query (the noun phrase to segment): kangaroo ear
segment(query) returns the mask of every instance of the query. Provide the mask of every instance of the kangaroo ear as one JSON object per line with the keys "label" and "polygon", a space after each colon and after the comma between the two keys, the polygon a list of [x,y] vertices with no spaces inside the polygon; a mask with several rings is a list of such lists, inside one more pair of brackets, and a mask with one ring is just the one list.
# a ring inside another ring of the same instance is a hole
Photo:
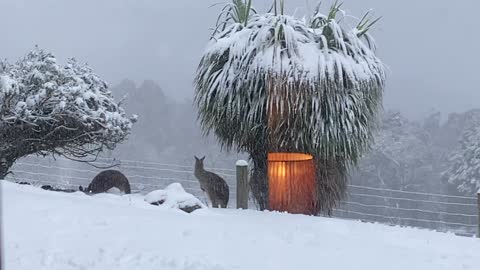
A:
{"label": "kangaroo ear", "polygon": [[200,160],[199,159],[195,154],[194,157],[196,160]]}
{"label": "kangaroo ear", "polygon": [[203,161],[205,158],[205,156],[204,156],[199,160]]}

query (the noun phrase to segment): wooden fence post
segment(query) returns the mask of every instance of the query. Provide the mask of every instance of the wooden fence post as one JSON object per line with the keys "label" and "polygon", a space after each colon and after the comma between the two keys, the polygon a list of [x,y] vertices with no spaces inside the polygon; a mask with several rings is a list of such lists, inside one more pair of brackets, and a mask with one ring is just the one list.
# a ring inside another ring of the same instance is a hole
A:
{"label": "wooden fence post", "polygon": [[478,210],[478,226],[477,237],[479,237],[480,239],[480,188],[477,192],[477,196]]}
{"label": "wooden fence post", "polygon": [[236,183],[237,191],[236,189],[237,205],[237,209],[248,209],[248,197],[249,193],[248,184],[248,162],[247,162],[243,160],[238,160],[236,163]]}

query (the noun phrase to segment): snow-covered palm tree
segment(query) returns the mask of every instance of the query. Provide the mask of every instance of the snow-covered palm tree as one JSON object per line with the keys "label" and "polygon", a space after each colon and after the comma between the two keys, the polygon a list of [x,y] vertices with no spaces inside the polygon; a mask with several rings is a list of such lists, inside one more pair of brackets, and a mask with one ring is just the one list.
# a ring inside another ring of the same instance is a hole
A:
{"label": "snow-covered palm tree", "polygon": [[253,9],[251,1],[235,0],[222,9],[216,28],[199,64],[195,80],[196,92],[195,101],[199,109],[199,118],[205,133],[213,132],[224,148],[248,152],[253,163],[251,186],[255,198],[261,209],[268,208],[267,153],[274,151],[291,151],[308,153],[314,156],[316,166],[317,200],[317,212],[330,211],[345,193],[348,170],[356,164],[362,154],[369,146],[378,113],[381,107],[385,78],[384,66],[374,53],[375,43],[367,32],[376,21],[367,13],[353,29],[345,29],[340,21],[346,18],[340,4],[335,3],[326,15],[320,13],[318,5],[311,18],[301,20],[283,13],[283,1],[275,1],[271,11],[261,15]]}

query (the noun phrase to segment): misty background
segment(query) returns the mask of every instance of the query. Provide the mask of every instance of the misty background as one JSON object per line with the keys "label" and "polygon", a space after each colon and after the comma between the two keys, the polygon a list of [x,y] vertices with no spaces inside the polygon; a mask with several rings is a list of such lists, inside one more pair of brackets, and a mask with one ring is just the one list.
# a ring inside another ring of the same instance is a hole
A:
{"label": "misty background", "polygon": [[[99,76],[109,82],[111,91],[117,100],[127,97],[123,105],[127,113],[140,115],[129,140],[104,156],[121,159],[125,162],[118,168],[126,172],[135,190],[146,191],[161,188],[170,181],[180,181],[188,191],[201,196],[197,181],[192,174],[194,155],[205,156],[207,166],[222,171],[230,184],[234,184],[234,164],[237,159],[249,157],[241,153],[223,151],[213,137],[204,137],[196,120],[197,111],[192,101],[194,74],[222,5],[209,7],[218,0],[85,0],[81,1],[55,0],[0,0],[0,56],[14,62],[36,46],[55,54],[61,63],[71,56],[89,64]],[[445,0],[401,1],[366,0],[359,1],[345,0],[344,8],[348,15],[360,17],[368,10],[373,9],[375,16],[383,16],[371,32],[378,45],[377,53],[388,67],[388,74],[384,102],[385,109],[372,151],[366,154],[351,177],[348,198],[336,211],[337,216],[440,229],[454,229],[463,233],[472,232],[476,221],[476,209],[468,198],[426,198],[416,192],[456,195],[463,195],[443,175],[452,163],[450,159],[458,148],[462,133],[473,125],[472,119],[480,119],[479,103],[480,98],[478,68],[480,41],[477,14],[480,2],[472,0],[450,1]],[[69,187],[87,184],[99,170],[62,160],[28,158],[16,164],[14,180],[32,180],[45,183],[53,182]],[[288,13],[300,17],[313,11],[317,1],[285,0]],[[254,0],[257,10],[268,10],[272,0]],[[397,195],[381,189],[365,189],[361,187],[377,187],[405,192]],[[333,1],[323,1],[323,11],[329,7]],[[347,24],[355,25],[356,17],[345,20]],[[175,169],[164,169],[172,163],[181,166]],[[391,199],[403,195],[403,201]]]}
{"label": "misty background", "polygon": [[[80,61],[89,63],[99,75],[113,86],[125,78],[140,83],[146,79],[155,81],[169,97],[179,101],[192,97],[193,91],[192,82],[197,64],[208,40],[221,6],[208,8],[219,0],[94,0],[72,1],[64,0],[0,0],[2,33],[0,45],[1,57],[13,61],[22,56],[36,44],[45,49],[54,52],[59,59],[75,57]],[[448,0],[399,1],[365,0],[359,1],[345,0],[344,8],[350,15],[360,17],[366,10],[373,9],[376,15],[384,17],[373,29],[372,34],[377,42],[379,55],[389,69],[385,99],[385,108],[399,110],[408,117],[418,119],[434,109],[446,113],[464,111],[475,107],[480,98],[478,69],[480,37],[475,34],[478,30],[477,12],[480,7],[479,1],[469,0],[454,1]],[[311,0],[286,0],[287,12],[299,16],[311,12],[317,1]],[[253,3],[258,10],[267,10],[273,0],[257,0]],[[330,5],[332,1],[323,1],[324,9]]]}

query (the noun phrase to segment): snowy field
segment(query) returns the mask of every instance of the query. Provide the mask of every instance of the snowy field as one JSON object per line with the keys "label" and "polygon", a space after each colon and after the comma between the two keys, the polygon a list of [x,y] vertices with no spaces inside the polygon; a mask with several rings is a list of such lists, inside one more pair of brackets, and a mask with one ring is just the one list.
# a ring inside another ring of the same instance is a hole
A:
{"label": "snowy field", "polygon": [[430,270],[480,269],[480,240],[424,230],[393,227],[345,220],[243,210],[198,210],[190,215],[179,210],[167,209],[147,204],[140,195],[123,196],[108,194],[90,196],[80,193],[69,194],[46,191],[30,186],[21,186],[0,180],[3,210],[5,265],[7,270],[36,269],[62,270],[77,269],[109,269],[174,270],[273,269],[278,270],[307,269]]}

